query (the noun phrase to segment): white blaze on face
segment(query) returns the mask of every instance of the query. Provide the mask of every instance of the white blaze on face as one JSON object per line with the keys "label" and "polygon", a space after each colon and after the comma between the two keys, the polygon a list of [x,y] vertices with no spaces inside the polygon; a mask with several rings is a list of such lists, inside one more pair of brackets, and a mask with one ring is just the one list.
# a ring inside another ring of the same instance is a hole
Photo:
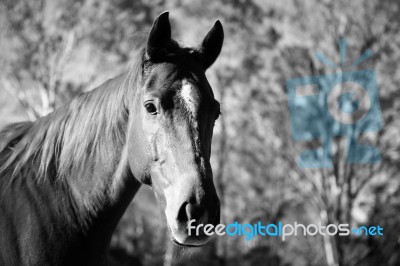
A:
{"label": "white blaze on face", "polygon": [[194,95],[192,93],[194,89],[192,84],[185,79],[183,79],[182,82],[182,86],[181,90],[180,95],[183,100],[185,106],[188,111],[193,115],[195,115],[196,110],[195,106],[195,102],[192,95]]}

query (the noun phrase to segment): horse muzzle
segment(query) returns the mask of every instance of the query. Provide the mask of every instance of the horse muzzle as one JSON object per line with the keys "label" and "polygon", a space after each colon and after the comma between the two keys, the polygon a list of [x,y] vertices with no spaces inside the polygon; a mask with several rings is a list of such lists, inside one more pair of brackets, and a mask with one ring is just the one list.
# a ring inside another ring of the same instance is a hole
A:
{"label": "horse muzzle", "polygon": [[[212,228],[219,224],[220,220],[220,202],[218,198],[211,203],[204,207],[200,205],[187,202],[184,202],[179,209],[177,217],[169,224],[173,242],[179,246],[192,247],[198,247],[207,243],[210,239],[213,232],[209,230],[205,230],[207,225],[213,225]],[[167,219],[168,221],[168,214]]]}

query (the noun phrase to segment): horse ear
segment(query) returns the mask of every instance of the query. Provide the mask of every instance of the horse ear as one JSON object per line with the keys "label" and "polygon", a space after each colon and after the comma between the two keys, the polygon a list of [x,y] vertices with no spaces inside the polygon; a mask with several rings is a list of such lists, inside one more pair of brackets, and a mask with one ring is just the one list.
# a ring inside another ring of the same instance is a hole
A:
{"label": "horse ear", "polygon": [[171,39],[171,28],[169,20],[169,11],[161,13],[158,18],[154,22],[149,35],[147,42],[146,53],[149,59],[155,59],[160,57],[164,52],[166,47]]}
{"label": "horse ear", "polygon": [[209,68],[215,61],[219,55],[221,51],[223,43],[224,37],[224,33],[223,28],[221,23],[218,19],[214,25],[207,34],[202,43],[200,49],[200,53],[202,56],[203,61],[203,65],[205,69]]}

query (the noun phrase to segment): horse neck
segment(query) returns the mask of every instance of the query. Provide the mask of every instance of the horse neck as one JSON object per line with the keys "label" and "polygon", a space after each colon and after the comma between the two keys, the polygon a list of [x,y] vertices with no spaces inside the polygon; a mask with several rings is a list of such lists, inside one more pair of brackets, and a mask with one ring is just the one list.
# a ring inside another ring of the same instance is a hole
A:
{"label": "horse neck", "polygon": [[128,113],[126,100],[132,97],[124,87],[127,78],[124,74],[107,82],[95,90],[80,97],[69,106],[69,120],[71,124],[64,127],[63,140],[63,147],[60,152],[58,170],[61,178],[67,182],[72,194],[81,210],[89,231],[99,231],[99,235],[104,235],[104,226],[109,229],[114,228],[128,205],[140,187],[140,183],[131,175],[128,164],[128,151],[126,143],[126,139],[128,124]]}
{"label": "horse neck", "polygon": [[88,241],[103,247],[107,246],[115,226],[139,188],[140,184],[132,175],[128,167],[126,139],[126,131],[128,127],[128,113],[125,101],[129,96],[123,86],[126,76],[122,75],[103,84],[97,89],[81,95],[72,101],[70,105],[64,107],[30,125],[25,131],[21,141],[14,147],[14,152],[7,163],[14,168],[16,173],[24,173],[23,168],[29,168],[36,164],[34,177],[38,182],[37,188],[45,194],[54,183],[61,182],[63,189],[60,197],[69,199],[73,204],[73,209],[65,208],[65,216],[73,216],[77,217],[73,226],[83,232]]}
{"label": "horse neck", "polygon": [[[69,250],[78,239],[83,248],[93,247],[91,254],[96,257],[107,248],[116,225],[141,185],[133,176],[128,166],[128,151],[126,143],[129,115],[126,99],[134,99],[131,87],[124,89],[124,81],[128,78],[124,75],[107,82],[93,91],[83,94],[74,100],[67,106],[61,108],[45,117],[38,119],[35,123],[27,122],[11,125],[0,132],[0,182],[3,194],[10,198],[14,197],[28,209],[30,205],[19,195],[29,190],[26,200],[30,198],[31,194],[38,195],[44,208],[29,209],[39,216],[48,217],[50,229],[62,231],[66,238],[56,240]],[[61,234],[52,234],[55,238]],[[57,219],[55,227],[53,218]],[[19,191],[18,196],[13,191]]]}

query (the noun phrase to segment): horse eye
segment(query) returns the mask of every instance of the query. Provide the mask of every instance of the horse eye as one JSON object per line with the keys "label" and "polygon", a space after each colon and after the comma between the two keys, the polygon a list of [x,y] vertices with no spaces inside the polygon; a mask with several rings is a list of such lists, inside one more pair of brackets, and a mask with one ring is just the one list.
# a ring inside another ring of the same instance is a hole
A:
{"label": "horse eye", "polygon": [[149,114],[156,115],[157,113],[157,109],[153,103],[145,103],[145,106],[146,110]]}

